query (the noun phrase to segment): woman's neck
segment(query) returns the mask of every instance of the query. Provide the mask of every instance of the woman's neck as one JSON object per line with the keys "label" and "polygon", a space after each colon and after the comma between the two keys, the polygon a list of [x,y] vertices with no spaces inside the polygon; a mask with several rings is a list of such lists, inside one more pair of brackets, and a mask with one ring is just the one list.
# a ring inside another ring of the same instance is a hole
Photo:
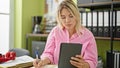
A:
{"label": "woman's neck", "polygon": [[69,38],[71,38],[72,35],[76,32],[74,28],[73,30],[68,30],[69,34]]}

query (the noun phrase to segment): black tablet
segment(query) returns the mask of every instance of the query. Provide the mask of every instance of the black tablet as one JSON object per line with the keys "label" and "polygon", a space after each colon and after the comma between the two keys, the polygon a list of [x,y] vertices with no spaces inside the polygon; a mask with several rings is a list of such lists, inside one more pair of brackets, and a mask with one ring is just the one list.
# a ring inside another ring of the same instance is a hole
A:
{"label": "black tablet", "polygon": [[74,66],[70,64],[70,61],[71,57],[77,55],[77,54],[81,54],[82,44],[76,43],[61,43],[60,48],[60,52],[59,59],[58,68],[76,68]]}

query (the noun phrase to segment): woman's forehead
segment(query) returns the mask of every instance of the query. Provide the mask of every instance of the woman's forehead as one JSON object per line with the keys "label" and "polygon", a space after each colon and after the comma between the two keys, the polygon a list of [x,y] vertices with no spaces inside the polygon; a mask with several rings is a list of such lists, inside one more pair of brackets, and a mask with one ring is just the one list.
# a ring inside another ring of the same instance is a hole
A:
{"label": "woman's forehead", "polygon": [[72,14],[72,12],[67,8],[62,8],[60,12],[60,14],[67,14],[65,13],[69,14]]}

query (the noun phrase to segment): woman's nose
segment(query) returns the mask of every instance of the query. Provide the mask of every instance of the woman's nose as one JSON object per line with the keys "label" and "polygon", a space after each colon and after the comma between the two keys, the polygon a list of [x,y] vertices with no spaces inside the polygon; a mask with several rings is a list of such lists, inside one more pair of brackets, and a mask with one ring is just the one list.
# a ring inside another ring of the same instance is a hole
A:
{"label": "woman's nose", "polygon": [[71,18],[66,18],[66,23],[69,23],[70,19]]}

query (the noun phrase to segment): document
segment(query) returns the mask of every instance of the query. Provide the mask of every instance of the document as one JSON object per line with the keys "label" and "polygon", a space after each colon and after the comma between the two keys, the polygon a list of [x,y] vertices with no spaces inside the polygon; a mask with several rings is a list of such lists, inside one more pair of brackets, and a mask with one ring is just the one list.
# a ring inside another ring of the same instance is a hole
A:
{"label": "document", "polygon": [[7,62],[0,64],[0,68],[4,68],[2,67],[7,68],[14,68],[19,67],[17,68],[21,67],[25,67],[32,66],[32,63],[34,59],[31,57],[26,55],[24,56],[18,57],[17,56],[15,60],[11,60]]}
{"label": "document", "polygon": [[[58,66],[56,65],[46,65],[42,67],[40,68],[58,68]],[[32,68],[36,68],[34,67],[29,67]]]}

